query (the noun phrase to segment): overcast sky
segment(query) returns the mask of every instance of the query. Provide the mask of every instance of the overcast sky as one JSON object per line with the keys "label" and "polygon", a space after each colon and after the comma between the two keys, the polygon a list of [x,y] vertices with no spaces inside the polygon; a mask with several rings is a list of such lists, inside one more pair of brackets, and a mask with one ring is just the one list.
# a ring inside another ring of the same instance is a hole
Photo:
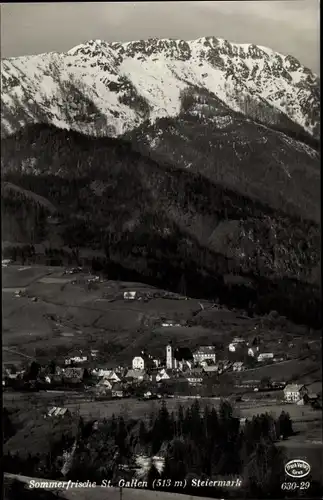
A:
{"label": "overcast sky", "polygon": [[233,1],[160,2],[114,3],[110,2],[100,3],[25,3],[1,4],[1,57],[8,57],[34,54],[51,51],[65,52],[74,46],[91,39],[102,39],[108,41],[127,41],[145,39],[150,37],[183,39],[188,40],[204,36],[214,36],[240,43],[252,43],[266,46],[284,54],[291,54],[318,74],[319,70],[319,0],[264,0],[244,1]]}

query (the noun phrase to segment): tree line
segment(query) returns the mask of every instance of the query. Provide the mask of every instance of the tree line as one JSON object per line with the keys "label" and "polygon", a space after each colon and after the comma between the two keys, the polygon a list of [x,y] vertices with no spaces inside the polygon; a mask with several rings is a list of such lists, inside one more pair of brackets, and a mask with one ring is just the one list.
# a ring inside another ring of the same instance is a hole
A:
{"label": "tree line", "polygon": [[[95,426],[93,421],[86,422],[80,417],[76,439],[64,433],[45,456],[29,456],[28,460],[24,460],[17,454],[7,453],[4,457],[4,471],[45,477],[95,481],[99,484],[104,478],[115,483],[120,479],[135,477],[136,457],[141,454],[150,457],[160,455],[164,457],[163,471],[158,472],[152,459],[145,476],[150,488],[154,479],[187,480],[189,485],[192,477],[200,478],[239,477],[243,480],[243,494],[252,497],[259,495],[274,498],[280,491],[280,486],[283,479],[286,458],[281,448],[275,445],[276,441],[286,439],[293,434],[293,425],[288,413],[282,411],[277,419],[268,414],[255,415],[242,424],[229,401],[223,399],[218,410],[207,405],[203,409],[197,399],[192,405],[186,408],[180,405],[176,411],[169,411],[164,401],[158,410],[152,411],[147,417],[139,419],[129,418],[125,415],[113,416],[100,422]],[[186,493],[217,497],[226,493],[217,489],[212,491],[187,487]],[[69,466],[64,468],[67,453],[75,443],[74,453],[70,453]],[[241,488],[236,495],[241,498]]]}

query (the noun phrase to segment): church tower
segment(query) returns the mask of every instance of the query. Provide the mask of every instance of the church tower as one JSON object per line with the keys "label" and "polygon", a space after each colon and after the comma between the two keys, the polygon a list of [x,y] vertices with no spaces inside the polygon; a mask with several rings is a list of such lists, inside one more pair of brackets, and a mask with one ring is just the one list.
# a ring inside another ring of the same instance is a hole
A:
{"label": "church tower", "polygon": [[173,354],[172,345],[169,343],[166,347],[166,368],[168,369],[172,369],[173,367]]}

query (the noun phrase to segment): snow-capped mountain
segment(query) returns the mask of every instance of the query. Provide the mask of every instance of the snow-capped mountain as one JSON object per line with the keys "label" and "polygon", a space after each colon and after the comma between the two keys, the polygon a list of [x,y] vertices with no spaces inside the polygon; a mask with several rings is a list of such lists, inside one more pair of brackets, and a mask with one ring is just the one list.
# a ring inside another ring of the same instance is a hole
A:
{"label": "snow-capped mountain", "polygon": [[[183,92],[190,88],[203,89],[213,95],[231,110],[246,114],[250,103],[259,109],[272,110],[300,127],[315,138],[319,136],[319,78],[292,57],[283,55],[263,47],[247,44],[235,44],[212,36],[191,41],[163,39],[154,39],[125,43],[109,43],[99,40],[91,41],[73,48],[66,53],[51,53],[1,60],[2,114],[2,136],[13,132],[27,124],[43,122],[89,134],[118,136],[139,126],[145,121],[153,122],[160,117],[176,117],[180,112]],[[264,112],[260,121],[268,123],[268,113]]]}

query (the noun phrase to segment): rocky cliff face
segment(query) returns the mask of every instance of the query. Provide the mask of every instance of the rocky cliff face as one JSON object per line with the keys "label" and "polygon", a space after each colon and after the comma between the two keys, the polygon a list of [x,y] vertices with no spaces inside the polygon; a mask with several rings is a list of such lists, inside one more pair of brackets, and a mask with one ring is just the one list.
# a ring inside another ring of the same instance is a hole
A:
{"label": "rocky cliff face", "polygon": [[158,118],[178,116],[181,105],[181,92],[193,86],[212,92],[219,100],[233,110],[246,113],[249,105],[256,106],[263,122],[270,125],[274,109],[275,119],[288,119],[316,138],[319,134],[319,80],[311,71],[301,66],[295,58],[276,53],[266,48],[248,44],[240,45],[212,37],[190,41],[153,39],[121,44],[95,40],[76,47],[65,53],[53,53],[1,60],[2,105],[2,134],[13,132],[28,123],[44,122],[86,133],[117,136],[138,126],[145,120],[154,121]]}
{"label": "rocky cliff face", "polygon": [[162,164],[169,163],[186,172],[196,172],[212,182],[251,198],[256,199],[269,206],[303,218],[320,222],[320,175],[319,154],[314,148],[298,140],[301,134],[286,120],[278,120],[272,127],[262,125],[257,116],[250,117],[258,112],[256,107],[250,107],[248,116],[242,113],[235,112],[220,102],[216,97],[198,89],[191,89],[182,94],[181,111],[176,118],[160,118],[152,124],[146,121],[138,128],[123,136],[132,143],[134,148]]}

